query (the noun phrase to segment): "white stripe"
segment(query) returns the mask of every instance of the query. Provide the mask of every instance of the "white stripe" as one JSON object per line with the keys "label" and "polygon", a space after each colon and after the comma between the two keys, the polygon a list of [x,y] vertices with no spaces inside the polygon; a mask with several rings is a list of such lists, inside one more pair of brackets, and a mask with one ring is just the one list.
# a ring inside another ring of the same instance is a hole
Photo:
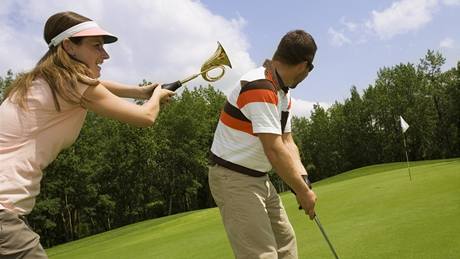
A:
{"label": "white stripe", "polygon": [[214,140],[211,149],[212,153],[228,161],[255,170],[265,172],[269,171],[271,168],[271,164],[263,151],[263,147],[258,137],[253,136],[243,132],[239,131],[227,126],[220,121],[215,132]]}
{"label": "white stripe", "polygon": [[70,37],[75,34],[84,30],[92,28],[97,28],[99,27],[97,23],[93,21],[88,21],[76,25],[62,32],[53,38],[47,47],[56,46],[60,43],[65,39]]}
{"label": "white stripe", "polygon": [[280,114],[277,108],[274,104],[270,103],[262,102],[253,102],[245,105],[241,110],[250,121],[251,121],[254,134],[255,133],[270,133],[277,134],[281,135],[281,131]]}
{"label": "white stripe", "polygon": [[[215,133],[211,149],[212,153],[223,159],[254,170],[265,172],[269,171],[272,167],[270,162],[265,154],[261,141],[258,137],[232,128],[226,125],[219,120]],[[281,111],[289,111],[288,107],[290,96],[278,91],[278,99],[279,101],[277,106],[271,103],[257,102],[252,102],[245,105],[240,111],[251,121],[254,133],[263,133],[281,134],[281,124],[280,126]],[[246,74],[241,80],[246,81],[251,81],[265,78],[264,73],[264,68],[262,67]],[[234,89],[228,97],[228,102],[233,106],[238,107],[236,103],[241,89],[239,81]],[[286,132],[291,132],[290,114],[286,127]]]}

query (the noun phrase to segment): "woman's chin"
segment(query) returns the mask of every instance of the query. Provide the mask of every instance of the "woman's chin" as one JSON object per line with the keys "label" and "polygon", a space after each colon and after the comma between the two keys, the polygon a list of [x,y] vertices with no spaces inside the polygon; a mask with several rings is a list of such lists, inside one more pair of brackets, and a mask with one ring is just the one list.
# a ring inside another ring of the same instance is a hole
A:
{"label": "woman's chin", "polygon": [[91,78],[96,79],[100,77],[100,73],[101,72],[92,70],[91,73]]}

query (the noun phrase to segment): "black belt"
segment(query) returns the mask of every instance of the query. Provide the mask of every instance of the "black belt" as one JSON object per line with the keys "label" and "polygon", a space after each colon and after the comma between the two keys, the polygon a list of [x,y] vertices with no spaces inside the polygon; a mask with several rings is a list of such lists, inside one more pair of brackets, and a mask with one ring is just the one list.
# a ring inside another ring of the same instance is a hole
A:
{"label": "black belt", "polygon": [[217,164],[228,169],[250,176],[255,177],[262,177],[267,175],[267,173],[266,173],[248,168],[231,162],[223,159],[211,153],[210,160],[216,164]]}

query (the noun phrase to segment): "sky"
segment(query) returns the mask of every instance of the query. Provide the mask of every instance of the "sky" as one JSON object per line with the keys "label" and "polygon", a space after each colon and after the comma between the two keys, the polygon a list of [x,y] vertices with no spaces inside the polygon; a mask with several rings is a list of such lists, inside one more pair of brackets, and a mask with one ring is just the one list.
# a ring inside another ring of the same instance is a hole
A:
{"label": "sky", "polygon": [[[99,25],[119,38],[118,42],[104,46],[111,57],[102,64],[102,79],[119,81],[130,84],[138,84],[144,79],[152,82],[167,83],[182,79],[199,72],[201,66],[215,51],[219,40],[229,56],[233,69],[226,69],[224,78],[212,84],[227,95],[238,81],[239,77],[248,71],[261,65],[265,59],[271,58],[281,37],[290,30],[303,29],[313,36],[318,46],[314,62],[315,67],[308,77],[292,91],[293,103],[293,113],[298,116],[309,116],[314,103],[327,107],[337,101],[342,102],[350,96],[350,89],[353,85],[361,92],[376,81],[378,69],[404,63],[417,64],[429,50],[439,51],[446,59],[444,70],[454,67],[460,59],[460,0],[381,0],[377,1],[361,0],[335,1],[277,0],[203,0],[199,1],[183,0],[16,0],[0,0],[0,76],[4,76],[9,68],[16,73],[30,70],[45,53],[48,47],[43,39],[43,27],[48,17],[59,11],[74,11],[96,21]],[[199,78],[188,83],[185,87],[209,84]],[[217,70],[210,75],[218,74]]]}

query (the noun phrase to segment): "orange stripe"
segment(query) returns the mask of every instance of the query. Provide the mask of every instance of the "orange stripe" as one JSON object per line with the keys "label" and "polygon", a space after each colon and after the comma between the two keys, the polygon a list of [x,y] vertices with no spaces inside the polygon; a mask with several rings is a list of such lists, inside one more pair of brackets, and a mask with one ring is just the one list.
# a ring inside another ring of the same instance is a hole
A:
{"label": "orange stripe", "polygon": [[235,118],[230,116],[230,115],[223,111],[222,112],[220,118],[221,121],[227,126],[236,130],[242,131],[251,135],[253,135],[252,125],[250,122],[246,122]]}
{"label": "orange stripe", "polygon": [[237,103],[238,108],[243,108],[246,104],[254,102],[262,102],[271,103],[277,105],[278,101],[277,95],[271,90],[265,89],[252,89],[254,90],[249,90],[244,92],[240,94],[238,98]]}

